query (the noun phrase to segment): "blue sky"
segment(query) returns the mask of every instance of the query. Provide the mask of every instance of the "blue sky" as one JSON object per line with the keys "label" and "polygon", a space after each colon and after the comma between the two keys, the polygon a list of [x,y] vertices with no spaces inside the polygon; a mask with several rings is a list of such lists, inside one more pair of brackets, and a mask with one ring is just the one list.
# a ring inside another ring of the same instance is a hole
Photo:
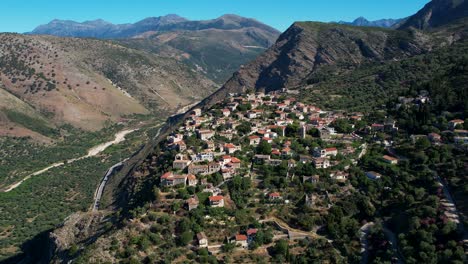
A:
{"label": "blue sky", "polygon": [[55,18],[79,21],[92,20],[99,18],[115,23],[135,22],[146,17],[170,14],[177,14],[192,20],[209,19],[228,13],[254,18],[283,31],[295,21],[321,21],[325,22],[343,20],[350,21],[361,15],[371,20],[383,18],[399,18],[409,16],[417,11],[430,0],[1,0],[0,32],[25,32],[30,31],[38,25],[47,23]]}

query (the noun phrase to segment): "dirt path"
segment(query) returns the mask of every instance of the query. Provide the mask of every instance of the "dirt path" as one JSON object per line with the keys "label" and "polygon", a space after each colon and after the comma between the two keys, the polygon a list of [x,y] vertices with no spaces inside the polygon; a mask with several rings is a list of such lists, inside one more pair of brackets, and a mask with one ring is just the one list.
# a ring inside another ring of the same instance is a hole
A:
{"label": "dirt path", "polygon": [[60,167],[67,163],[67,164],[72,163],[76,161],[95,156],[102,152],[110,146],[114,144],[117,144],[125,140],[125,136],[137,130],[138,129],[133,129],[129,130],[124,130],[119,132],[115,134],[114,140],[100,144],[88,150],[88,154],[81,157],[68,160],[65,162],[58,162],[51,165],[43,169],[30,174],[24,178],[20,181],[11,185],[1,192],[10,192],[18,187],[27,180],[34,176],[42,174],[48,171],[53,168]]}

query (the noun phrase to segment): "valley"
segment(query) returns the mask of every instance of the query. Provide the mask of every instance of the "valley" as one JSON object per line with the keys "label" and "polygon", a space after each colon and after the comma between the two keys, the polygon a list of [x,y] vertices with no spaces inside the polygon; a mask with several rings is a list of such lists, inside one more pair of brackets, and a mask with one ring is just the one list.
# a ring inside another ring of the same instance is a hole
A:
{"label": "valley", "polygon": [[[255,19],[229,14],[193,20],[174,14],[150,17],[135,22],[113,23],[101,19],[81,21],[55,19],[26,33],[0,33],[0,263],[312,263],[467,263],[468,185],[468,4],[467,0],[427,0],[419,12],[371,21],[361,17],[351,22],[296,21],[282,32]],[[266,14],[271,5],[262,7]]]}
{"label": "valley", "polygon": [[137,131],[134,129],[132,130],[124,130],[117,133],[114,140],[104,143],[103,143],[88,150],[88,154],[84,156],[67,160],[63,162],[55,163],[45,168],[31,174],[22,179],[22,180],[7,187],[3,192],[9,192],[18,187],[24,182],[34,176],[40,175],[48,171],[53,168],[57,168],[62,166],[66,164],[70,164],[76,161],[96,156],[112,145],[120,143],[125,140],[125,136],[130,133]]}

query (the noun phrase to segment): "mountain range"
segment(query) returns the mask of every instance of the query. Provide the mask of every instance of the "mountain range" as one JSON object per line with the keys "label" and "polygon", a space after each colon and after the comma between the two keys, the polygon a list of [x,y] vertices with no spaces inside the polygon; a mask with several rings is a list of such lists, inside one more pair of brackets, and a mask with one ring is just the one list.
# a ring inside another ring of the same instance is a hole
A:
{"label": "mountain range", "polygon": [[[445,85],[451,82],[451,89],[466,97],[466,53],[468,46],[468,23],[462,14],[466,14],[466,2],[457,0],[444,1],[434,0],[416,14],[392,28],[365,27],[332,23],[306,22],[296,22],[278,38],[275,44],[251,62],[242,66],[221,88],[184,114],[170,118],[161,142],[168,133],[178,128],[179,124],[192,115],[192,110],[199,108],[206,111],[216,104],[223,101],[230,95],[242,94],[248,92],[275,92],[283,89],[301,98],[301,102],[312,104],[329,109],[350,111],[363,110],[372,111],[398,98],[400,94],[409,93],[411,87],[424,87],[433,82]],[[107,191],[108,195],[119,201],[121,208],[132,210],[139,207],[131,203],[138,197],[142,197],[143,183],[148,182],[147,193],[154,185],[152,178],[159,174],[152,173],[158,156],[164,155],[158,147],[153,148],[159,141],[149,144],[143,156],[130,161],[125,172],[126,178],[115,184],[123,187]],[[76,220],[56,230],[52,235],[56,261],[63,260],[60,256],[66,255],[68,244],[81,243],[88,251],[84,258],[91,259],[95,256],[108,254],[109,241],[131,224],[102,235],[92,246],[84,245],[83,241],[88,241],[92,237],[86,234],[92,228],[77,228]],[[82,234],[81,242],[72,239],[63,233]],[[79,221],[86,222],[89,216],[83,215]]]}
{"label": "mountain range", "polygon": [[[406,60],[415,56],[427,54],[437,49],[465,41],[468,36],[467,22],[468,10],[466,1],[453,0],[447,1],[436,0],[429,3],[416,14],[403,21],[401,25],[395,25],[396,29],[369,27],[359,27],[334,23],[306,22],[296,22],[278,38],[277,42],[263,54],[234,73],[232,78],[227,81],[224,86],[202,102],[198,107],[207,108],[231,93],[241,93],[249,89],[269,92],[286,88],[303,90],[304,87],[325,86],[320,98],[325,102],[324,97],[331,103],[337,98],[349,97],[349,92],[341,94],[334,94],[330,97],[330,92],[340,86],[345,86],[349,89],[359,90],[348,80],[338,78],[352,75],[364,65],[372,69],[384,64],[389,64],[394,61]],[[347,107],[355,107],[365,102],[367,106],[373,103],[382,103],[381,99],[392,92],[382,92],[382,81],[377,75],[365,84],[373,88],[361,93],[363,100],[355,100]],[[308,91],[304,92],[306,96],[310,96]],[[328,83],[324,80],[334,80]]]}
{"label": "mountain range", "polygon": [[97,130],[109,122],[114,123],[132,114],[156,115],[165,118],[181,107],[201,100],[221,85],[241,65],[250,61],[274,43],[278,35],[278,31],[255,20],[233,15],[226,15],[216,19],[204,21],[190,21],[174,14],[162,17],[148,18],[133,24],[116,25],[100,20],[81,23],[55,20],[47,25],[40,26],[29,34],[1,34],[0,55],[1,91],[4,95],[0,101],[0,135],[29,136],[42,142],[50,141],[49,135],[44,135],[43,130],[30,125],[26,126],[19,116],[40,122],[46,128],[55,128],[67,124],[86,130]]}
{"label": "mountain range", "polygon": [[[283,33],[254,20],[231,15],[204,21],[191,21],[175,15],[145,19],[136,23],[115,25],[101,20],[82,22],[55,20],[25,35],[0,34],[0,135],[29,136],[38,141],[49,142],[54,138],[47,131],[69,124],[85,130],[96,130],[136,115],[150,115],[169,119],[160,136],[144,146],[138,155],[130,157],[113,183],[104,190],[112,221],[97,213],[78,213],[36,245],[33,241],[24,248],[26,259],[35,260],[32,251],[42,250],[40,258],[60,263],[68,261],[79,255],[84,264],[95,258],[106,257],[111,243],[102,243],[101,237],[110,237],[127,225],[145,225],[131,222],[129,215],[145,209],[136,201],[151,192],[152,186],[143,189],[146,176],[152,177],[154,163],[161,150],[154,147],[190,115],[190,111],[171,117],[183,106],[196,104],[191,110],[198,108],[206,110],[226,98],[228,94],[239,94],[247,91],[272,92],[285,89],[299,96],[306,102],[330,109],[352,111],[372,110],[387,103],[412,86],[422,86],[433,80],[446,80],[448,75],[460,91],[466,90],[466,80],[456,75],[467,70],[464,55],[468,49],[468,6],[466,0],[433,0],[417,13],[405,19],[369,21],[361,17],[352,22],[327,23],[311,22],[296,22]],[[120,222],[119,217],[128,218]]]}
{"label": "mountain range", "polygon": [[391,28],[403,21],[404,19],[381,19],[373,21],[370,21],[363,17],[359,17],[354,20],[355,21],[349,22],[343,21],[339,21],[338,24],[350,25],[357,26],[374,27]]}
{"label": "mountain range", "polygon": [[39,26],[27,34],[36,35],[51,35],[61,37],[71,37],[109,39],[113,39],[128,47],[141,49],[151,53],[163,54],[169,57],[173,57],[205,75],[219,85],[225,82],[239,66],[250,61],[273,44],[281,32],[254,19],[246,18],[237,15],[227,14],[215,19],[198,21],[191,21],[176,15],[169,15],[158,17],[150,17],[132,24],[114,24],[101,20],[87,21],[82,23],[66,20],[54,20],[47,24]]}
{"label": "mountain range", "polygon": [[143,33],[152,32],[185,31],[197,31],[210,29],[227,30],[237,30],[247,28],[258,28],[273,35],[279,33],[279,31],[256,20],[242,17],[237,15],[227,14],[215,19],[198,21],[191,21],[174,14],[157,17],[149,17],[135,23],[121,24],[113,24],[100,19],[92,21],[86,21],[82,23],[68,20],[54,20],[47,24],[39,26],[29,33],[39,35],[51,35],[65,37],[81,37],[104,38],[112,39],[140,37]]}

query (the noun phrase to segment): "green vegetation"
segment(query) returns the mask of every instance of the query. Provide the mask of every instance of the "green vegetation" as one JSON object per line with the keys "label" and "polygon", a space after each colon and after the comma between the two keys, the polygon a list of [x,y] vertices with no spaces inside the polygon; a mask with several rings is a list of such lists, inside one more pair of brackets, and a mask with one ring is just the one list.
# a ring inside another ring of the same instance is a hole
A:
{"label": "green vegetation", "polygon": [[[434,99],[444,105],[444,99],[455,100],[467,103],[465,85],[467,76],[466,69],[468,62],[468,42],[461,42],[448,47],[439,49],[433,52],[416,56],[398,61],[393,61],[385,63],[367,63],[355,68],[348,69],[340,64],[321,67],[307,80],[313,87],[301,91],[300,97],[307,101],[329,109],[370,110],[376,107],[384,105],[398,96],[407,93],[411,88],[427,86],[428,90],[435,85],[441,89],[432,88],[432,94],[443,100]],[[447,93],[444,89],[448,84],[455,88],[454,92],[447,97]]]}
{"label": "green vegetation", "polygon": [[69,159],[79,157],[85,155],[90,148],[99,144],[113,139],[115,132],[122,128],[121,126],[115,126],[96,132],[85,132],[70,126],[65,126],[56,130],[66,135],[63,140],[57,138],[57,143],[50,145],[37,144],[32,142],[27,138],[0,138],[0,186],[5,186],[21,179],[27,175],[57,162],[62,162]]}
{"label": "green vegetation", "polygon": [[[129,156],[140,147],[143,130],[127,136],[127,140],[117,145],[111,146],[98,156],[81,160],[52,169],[45,173],[31,178],[9,193],[0,193],[0,209],[2,213],[0,219],[0,249],[0,258],[4,258],[18,252],[20,245],[40,233],[53,228],[60,224],[69,215],[77,211],[85,211],[89,209],[92,203],[94,192],[107,169],[116,163]],[[24,166],[25,170],[35,170],[53,162],[59,161],[86,153],[89,146],[100,143],[104,140],[111,138],[111,132],[115,132],[120,127],[114,127],[113,129],[92,133],[83,133],[79,136],[70,138],[60,145],[48,148],[40,145],[26,148],[28,141],[24,139],[3,139],[2,144],[18,151],[17,155],[1,160],[9,166],[0,166],[5,171],[12,171],[15,163],[19,166]],[[15,152],[5,151],[2,155],[6,153],[11,154]],[[27,166],[28,161],[31,165]]]}
{"label": "green vegetation", "polygon": [[41,119],[33,118],[23,113],[12,110],[6,110],[4,111],[10,121],[21,125],[31,130],[39,133],[46,136],[56,136],[58,133],[58,131],[50,126],[46,121]]}

